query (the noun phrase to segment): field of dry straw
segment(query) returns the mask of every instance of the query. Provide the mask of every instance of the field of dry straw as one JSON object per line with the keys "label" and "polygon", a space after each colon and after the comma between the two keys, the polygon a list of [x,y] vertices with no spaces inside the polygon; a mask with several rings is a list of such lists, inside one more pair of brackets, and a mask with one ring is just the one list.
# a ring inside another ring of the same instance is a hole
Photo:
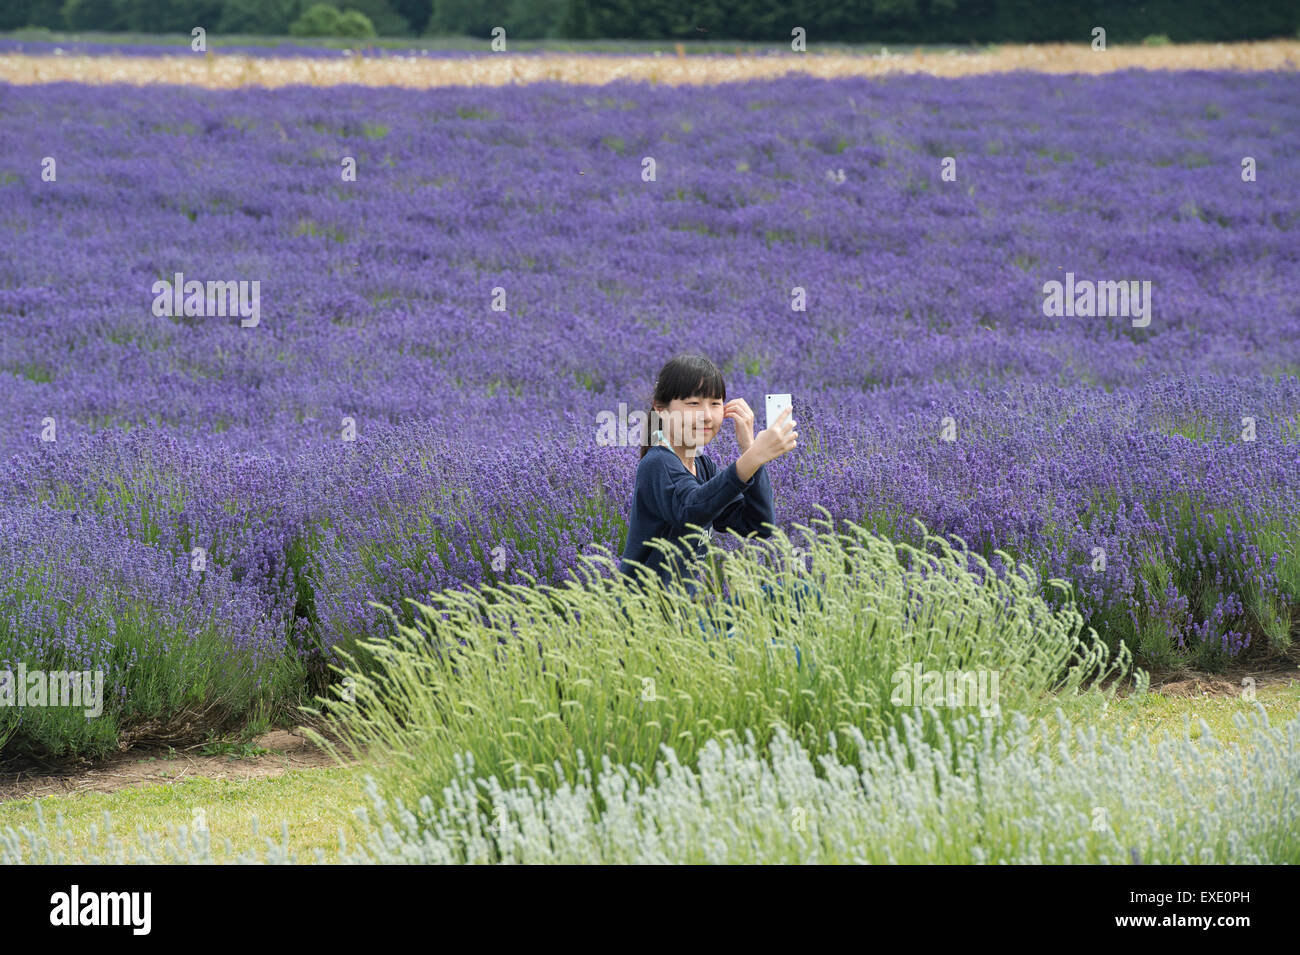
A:
{"label": "field of dry straw", "polygon": [[600,85],[623,78],[675,85],[740,82],[798,72],[824,78],[920,72],[944,77],[1021,70],[1057,73],[1096,73],[1135,68],[1161,70],[1296,70],[1300,65],[1300,40],[1247,43],[1155,46],[1110,46],[1106,51],[1093,51],[1088,44],[1007,46],[985,51],[890,51],[755,55],[686,55],[679,45],[676,54],[614,56],[560,53],[532,54],[488,53],[475,57],[441,58],[400,53],[366,58],[356,54],[337,58],[265,58],[215,52],[148,57],[0,54],[0,83],[27,84],[58,82],[196,85],[213,88],[261,86],[352,84],[420,88],[463,85],[485,86],[554,81]]}

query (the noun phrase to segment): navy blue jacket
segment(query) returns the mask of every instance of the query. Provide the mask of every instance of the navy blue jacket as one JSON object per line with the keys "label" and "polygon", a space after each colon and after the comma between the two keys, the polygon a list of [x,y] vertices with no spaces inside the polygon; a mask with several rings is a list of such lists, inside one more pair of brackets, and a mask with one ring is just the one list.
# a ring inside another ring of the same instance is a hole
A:
{"label": "navy blue jacket", "polygon": [[[705,453],[696,456],[696,475],[692,474],[668,446],[651,446],[639,463],[626,545],[618,569],[628,575],[636,573],[628,561],[637,561],[655,571],[665,584],[671,575],[663,554],[646,543],[658,537],[675,543],[684,557],[689,557],[689,543],[678,539],[691,531],[685,524],[697,524],[707,532],[712,527],[722,531],[733,529],[743,536],[753,532],[762,537],[769,537],[772,529],[762,527],[764,522],[775,524],[773,493],[765,468],[761,466],[747,483],[739,479],[734,462],[721,471]],[[679,574],[692,594],[698,590],[678,560]],[[704,542],[695,541],[695,559],[704,557]]]}

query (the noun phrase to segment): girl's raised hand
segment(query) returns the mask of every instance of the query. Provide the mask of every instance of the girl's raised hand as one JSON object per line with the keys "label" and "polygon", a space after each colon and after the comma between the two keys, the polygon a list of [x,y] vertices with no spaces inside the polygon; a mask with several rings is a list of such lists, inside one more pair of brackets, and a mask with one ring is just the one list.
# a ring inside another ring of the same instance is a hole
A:
{"label": "girl's raised hand", "polygon": [[729,400],[724,407],[724,418],[731,418],[735,421],[736,438],[741,454],[748,450],[752,444],[754,439],[753,429],[754,421],[754,413],[743,398]]}

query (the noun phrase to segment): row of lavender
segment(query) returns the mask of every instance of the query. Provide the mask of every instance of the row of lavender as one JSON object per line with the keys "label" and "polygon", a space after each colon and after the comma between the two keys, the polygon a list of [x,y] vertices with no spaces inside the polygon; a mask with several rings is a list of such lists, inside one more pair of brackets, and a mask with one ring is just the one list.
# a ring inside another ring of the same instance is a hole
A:
{"label": "row of lavender", "polygon": [[[1037,561],[1045,573],[1074,581],[1095,608],[1121,605],[1135,615],[1165,597],[1140,592],[1146,564],[1163,560],[1227,591],[1209,616],[1222,616],[1242,588],[1295,586],[1300,553],[1282,544],[1296,530],[1300,381],[1273,381],[1187,382],[1112,392],[1074,392],[1029,383],[988,394],[931,386],[920,396],[897,391],[870,396],[822,392],[800,411],[805,442],[796,458],[771,464],[782,524],[813,524],[821,510],[908,536],[914,516],[933,531],[957,534],[1000,566],[994,547]],[[635,475],[634,450],[590,446],[592,429],[578,416],[554,427],[545,446],[465,450],[454,432],[434,432],[424,425],[379,425],[358,440],[308,449],[293,459],[259,457],[223,448],[192,449],[157,431],[102,431],[74,449],[55,448],[19,459],[5,483],[7,508],[65,529],[80,521],[82,543],[125,537],[168,555],[159,590],[229,572],[229,584],[277,582],[264,597],[297,595],[297,614],[320,620],[322,648],[346,635],[373,634],[381,616],[364,604],[373,598],[395,606],[404,597],[463,584],[563,580],[581,553],[617,553]],[[239,641],[274,655],[285,643],[241,618]],[[1260,412],[1260,438],[1245,442],[1228,435],[1239,408]],[[1172,620],[1171,641],[1182,648],[1196,633],[1197,612]],[[1247,557],[1260,578],[1225,580],[1233,558]],[[1222,630],[1218,648],[1234,653],[1246,646],[1247,632]],[[944,417],[961,422],[958,440],[943,441]],[[734,442],[721,440],[711,451],[724,461],[735,456]],[[1250,543],[1274,533],[1279,547],[1264,554]],[[123,568],[141,560],[136,550],[120,550]],[[521,415],[505,426],[524,432],[530,421]],[[192,567],[195,548],[203,553],[202,572]],[[21,567],[23,548],[14,546],[12,559]]]}
{"label": "row of lavender", "polygon": [[[157,718],[216,696],[230,714],[314,682],[332,645],[385,631],[378,603],[493,579],[560,581],[595,544],[617,552],[635,475],[636,448],[606,445],[597,421],[643,409],[656,368],[675,350],[703,350],[726,368],[730,390],[761,410],[764,391],[792,391],[805,437],[793,458],[771,464],[781,523],[810,523],[821,509],[905,536],[914,517],[991,555],[999,547],[1073,583],[1098,627],[1164,661],[1182,653],[1206,664],[1262,642],[1285,648],[1300,595],[1300,307],[1297,78],[1289,74],[1132,74],[1095,77],[898,78],[879,82],[793,79],[716,88],[566,87],[408,91],[347,88],[223,93],[175,89],[0,87],[0,315],[14,332],[0,340],[3,563],[0,666],[105,665],[122,720]],[[1106,312],[1104,295],[1054,311],[1046,287],[1134,281],[1130,313]],[[225,664],[181,694],[157,689],[217,651]],[[72,730],[11,710],[11,730],[49,743]],[[229,309],[217,315],[208,283],[230,283]],[[736,452],[729,433],[711,449],[723,461]]]}

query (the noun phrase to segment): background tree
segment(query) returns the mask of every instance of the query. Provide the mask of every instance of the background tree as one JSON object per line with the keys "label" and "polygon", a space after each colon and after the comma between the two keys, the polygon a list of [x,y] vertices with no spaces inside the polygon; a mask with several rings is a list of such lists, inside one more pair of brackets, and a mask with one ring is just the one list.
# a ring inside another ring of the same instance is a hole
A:
{"label": "background tree", "polygon": [[413,32],[409,23],[393,6],[388,0],[319,0],[338,9],[342,12],[350,9],[357,11],[364,15],[371,24],[375,33],[381,36],[391,36],[412,35]]}
{"label": "background tree", "polygon": [[425,30],[432,12],[432,0],[390,0],[395,11],[407,21],[413,34],[417,35],[422,34]]}
{"label": "background tree", "polygon": [[305,37],[329,37],[338,35],[342,14],[337,8],[325,3],[315,3],[305,9],[302,13],[290,26],[290,35]]}
{"label": "background tree", "polygon": [[116,6],[127,30],[140,33],[188,33],[195,27],[202,27],[209,32],[215,30],[222,16],[223,0],[120,0],[116,0]]}
{"label": "background tree", "polygon": [[270,35],[287,35],[293,22],[302,14],[302,0],[225,0],[221,17],[218,23],[218,32],[226,34]]}
{"label": "background tree", "polygon": [[56,30],[64,28],[63,7],[63,0],[10,0],[0,4],[0,30],[12,30],[27,27],[32,27]]}
{"label": "background tree", "polygon": [[62,10],[64,23],[67,29],[74,30],[115,31],[125,30],[125,21],[116,0],[66,0]]}
{"label": "background tree", "polygon": [[426,32],[430,34],[454,34],[484,38],[489,38],[492,27],[501,26],[507,27],[507,38],[511,35],[508,25],[509,13],[514,0],[434,0],[430,19]]}
{"label": "background tree", "polygon": [[338,35],[347,37],[366,38],[376,36],[375,28],[369,19],[365,15],[354,9],[345,9],[340,16],[338,28]]}
{"label": "background tree", "polygon": [[506,27],[508,36],[529,39],[554,38],[562,38],[565,15],[568,7],[568,0],[511,0],[506,21],[502,25]]}
{"label": "background tree", "polygon": [[308,37],[347,37],[364,38],[377,36],[373,25],[365,15],[354,9],[341,10],[328,3],[315,3],[305,9],[301,16],[290,25],[290,33],[295,36]]}

